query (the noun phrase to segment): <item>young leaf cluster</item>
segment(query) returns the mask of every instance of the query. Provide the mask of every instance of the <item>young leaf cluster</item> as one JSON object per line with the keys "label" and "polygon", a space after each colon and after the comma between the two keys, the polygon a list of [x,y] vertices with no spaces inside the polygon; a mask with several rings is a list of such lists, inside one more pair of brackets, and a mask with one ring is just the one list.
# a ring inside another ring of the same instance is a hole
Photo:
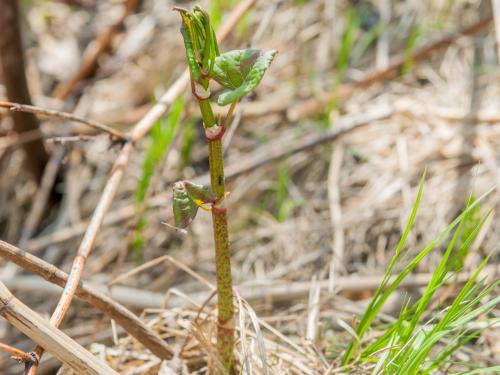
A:
{"label": "young leaf cluster", "polygon": [[[243,49],[220,53],[215,33],[211,25],[209,15],[200,6],[195,6],[192,12],[181,8],[174,8],[180,13],[182,20],[181,32],[184,42],[185,52],[191,78],[192,91],[199,104],[208,141],[212,142],[219,139],[224,134],[225,128],[239,99],[251,92],[261,81],[274,58],[276,51],[265,51],[254,49]],[[174,220],[177,227],[184,228],[190,224],[196,215],[198,208],[204,204],[216,202],[207,196],[200,200],[196,196],[201,190],[210,188],[203,186],[198,186],[186,181],[181,181],[174,186],[173,192],[174,198],[173,202]],[[231,105],[224,123],[219,123],[220,119],[215,119],[209,100],[210,96],[209,85],[211,78],[228,90],[220,95],[217,100],[219,105]],[[222,198],[219,193],[218,199]]]}
{"label": "young leaf cluster", "polygon": [[229,90],[218,97],[218,104],[224,106],[235,102],[246,95],[258,85],[269,67],[276,53],[276,50],[266,51],[252,49],[234,50],[220,54],[214,31],[210,25],[210,20],[208,14],[196,5],[192,13],[180,8],[176,8],[180,13],[183,20],[181,31],[184,41],[185,51],[192,79],[196,83],[200,84],[206,91],[210,79],[213,79]]}

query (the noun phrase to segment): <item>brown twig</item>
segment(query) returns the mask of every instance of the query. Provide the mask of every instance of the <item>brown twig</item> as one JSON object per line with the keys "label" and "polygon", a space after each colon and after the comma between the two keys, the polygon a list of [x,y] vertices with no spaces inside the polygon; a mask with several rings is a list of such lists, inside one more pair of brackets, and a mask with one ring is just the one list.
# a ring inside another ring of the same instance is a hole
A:
{"label": "brown twig", "polygon": [[[97,358],[65,334],[52,325],[45,319],[25,305],[11,294],[2,282],[0,282],[0,314],[21,332],[43,346],[62,362],[73,368],[78,374],[93,375],[119,375],[113,370],[106,364]],[[39,358],[36,357],[37,361],[34,361],[31,368],[36,367]]]}
{"label": "brown twig", "polygon": [[119,19],[106,30],[96,37],[95,44],[92,44],[87,47],[86,56],[80,68],[69,81],[61,84],[55,89],[53,95],[58,99],[63,100],[74,91],[80,81],[88,77],[94,72],[101,54],[109,48],[115,34],[121,29],[126,18],[135,8],[137,6],[138,0],[126,0],[125,8]]}
{"label": "brown twig", "polygon": [[[153,331],[136,316],[122,305],[116,302],[106,295],[95,290],[85,283],[80,283],[76,291],[78,297],[101,311],[110,318],[115,320],[123,329],[157,356],[161,359],[171,359],[174,351]],[[37,275],[50,282],[63,288],[68,279],[68,275],[53,265],[38,258],[12,245],[0,240],[0,258],[10,261],[14,263],[25,270]]]}
{"label": "brown twig", "polygon": [[[164,298],[164,295],[143,289],[129,287],[118,285],[111,288],[107,285],[93,282],[83,282],[89,289],[97,293],[102,293],[102,295],[128,308],[136,310],[140,310],[162,306],[161,302]],[[49,283],[35,275],[15,276],[1,279],[7,287],[13,291],[19,291],[28,293],[43,294],[52,298],[56,298],[60,296],[61,289],[55,284]],[[64,287],[65,283],[61,281],[61,286]],[[76,295],[79,299],[79,293],[78,289]],[[96,303],[95,308],[100,309]]]}
{"label": "brown twig", "polygon": [[[342,85],[334,91],[325,94],[318,98],[313,98],[292,106],[287,112],[287,118],[293,122],[305,117],[318,113],[329,103],[336,100],[342,100],[348,98],[357,89],[364,88],[391,78],[397,74],[408,59],[408,57],[404,52],[393,57],[385,70],[376,70],[370,73],[366,74],[364,78],[355,83]],[[452,34],[444,36],[417,49],[410,57],[411,61],[415,62],[427,59],[435,52],[448,46],[461,36],[474,34],[482,30],[490,24],[492,20],[492,15],[475,23]]]}
{"label": "brown twig", "polygon": [[[173,102],[187,87],[189,83],[189,73],[187,68],[184,72],[162,97],[159,101],[131,130],[129,139],[122,148],[115,162],[109,179],[99,200],[73,262],[70,274],[59,302],[49,321],[56,327],[60,325],[69,307],[77,289],[87,259],[93,248],[100,227],[118,188],[136,141],[142,138],[154,125],[163,114],[167,112]],[[220,27],[220,40],[225,39],[243,14],[254,4],[256,0],[245,0],[239,4],[229,16],[226,22]],[[40,358],[43,354],[43,348],[39,346],[34,350]],[[37,367],[36,365],[29,371],[29,375],[36,374]]]}
{"label": "brown twig", "polygon": [[126,136],[121,132],[108,126],[95,121],[86,119],[69,113],[53,110],[43,108],[35,106],[16,103],[10,102],[6,102],[0,101],[0,107],[7,108],[12,111],[16,111],[46,116],[55,117],[65,120],[81,123],[103,132],[107,133],[117,140],[126,140]]}
{"label": "brown twig", "polygon": [[96,139],[96,136],[88,135],[90,136],[82,135],[77,135],[73,136],[56,136],[45,139],[47,143],[51,143],[60,144],[64,145],[68,143],[79,142],[84,142],[94,140]]}
{"label": "brown twig", "polygon": [[19,362],[28,363],[33,361],[34,359],[32,355],[21,350],[5,344],[1,343],[0,344],[0,351],[10,354],[12,358]]}

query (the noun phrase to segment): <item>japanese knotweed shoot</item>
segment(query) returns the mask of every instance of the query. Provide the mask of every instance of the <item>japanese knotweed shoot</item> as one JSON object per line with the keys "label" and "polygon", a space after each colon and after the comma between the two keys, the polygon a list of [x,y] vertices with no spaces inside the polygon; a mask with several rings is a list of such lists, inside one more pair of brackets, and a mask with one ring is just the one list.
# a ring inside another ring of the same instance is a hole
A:
{"label": "japanese knotweed shoot", "polygon": [[[216,369],[218,373],[235,373],[234,350],[233,296],[227,216],[223,201],[226,195],[221,140],[229,120],[238,101],[253,90],[261,81],[276,54],[275,50],[265,51],[253,49],[237,50],[221,53],[207,13],[197,5],[192,12],[179,8],[174,8],[180,13],[182,20],[181,33],[184,40],[185,53],[190,73],[192,94],[198,102],[209,149],[209,162],[211,182],[211,187],[197,185],[187,181],[177,182],[174,186],[173,206],[175,225],[182,228],[187,227],[193,220],[199,207],[211,209],[214,235],[217,285],[218,308],[217,352],[218,360],[223,367]],[[228,90],[218,96],[217,101],[220,106],[230,105],[224,122],[214,116],[210,99],[210,80],[214,80]]]}

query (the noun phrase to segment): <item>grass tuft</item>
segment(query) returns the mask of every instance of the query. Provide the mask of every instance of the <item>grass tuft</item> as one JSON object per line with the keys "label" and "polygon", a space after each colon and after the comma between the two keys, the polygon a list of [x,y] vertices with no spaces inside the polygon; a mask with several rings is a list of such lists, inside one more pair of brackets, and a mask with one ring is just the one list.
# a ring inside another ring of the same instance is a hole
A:
{"label": "grass tuft", "polygon": [[[478,277],[490,258],[485,259],[460,290],[450,305],[440,308],[436,301],[446,282],[453,281],[452,271],[458,270],[457,264],[461,265],[480,229],[493,213],[492,209],[482,217],[479,212],[479,204],[492,190],[477,199],[471,197],[462,213],[433,240],[402,268],[399,273],[394,273],[394,269],[405,257],[403,250],[416,216],[422,195],[425,178],[424,174],[407,224],[382,281],[355,329],[357,338],[349,343],[342,360],[342,365],[350,365],[354,366],[368,363],[374,366],[372,374],[428,374],[449,365],[454,353],[462,346],[478,337],[482,330],[500,320],[490,320],[486,318],[491,310],[500,303],[500,297],[491,298],[490,294],[499,285],[499,281],[488,284]],[[372,340],[364,340],[364,336],[370,329],[374,329],[374,322],[383,305],[401,283],[432,250],[438,250],[439,245],[452,234],[441,259],[420,298],[415,302],[407,301],[396,320],[384,328],[382,333]],[[472,328],[481,316],[481,329]]]}

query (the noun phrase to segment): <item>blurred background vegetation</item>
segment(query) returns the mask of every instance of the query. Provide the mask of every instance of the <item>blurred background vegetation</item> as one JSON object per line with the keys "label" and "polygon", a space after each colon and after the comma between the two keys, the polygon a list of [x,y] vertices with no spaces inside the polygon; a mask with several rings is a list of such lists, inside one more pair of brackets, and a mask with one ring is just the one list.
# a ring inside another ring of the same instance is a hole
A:
{"label": "blurred background vegetation", "polygon": [[[362,336],[356,316],[371,329],[345,373],[403,373],[395,364],[421,372],[454,373],[499,364],[497,286],[490,280],[498,278],[500,226],[495,210],[500,196],[495,188],[500,180],[500,6],[496,0],[259,0],[246,12],[220,49],[246,48],[277,49],[279,53],[258,89],[240,104],[224,141],[229,195],[227,199],[235,283],[260,318],[268,348],[269,373],[330,374],[336,371],[353,335]],[[186,1],[160,0],[0,0],[0,99],[74,113],[127,133],[186,68],[178,17],[171,7],[201,4],[208,10],[215,27],[220,26],[239,0]],[[15,116],[4,109],[0,113],[0,239],[15,244],[67,271],[122,144],[81,124],[47,117]],[[201,211],[185,236],[160,222],[172,223],[170,196],[173,182],[182,179],[205,181],[208,169],[208,157],[197,108],[188,91],[137,145],[87,265],[84,278],[103,286],[136,267],[167,254],[207,281],[215,281],[210,216]],[[180,344],[197,312],[207,293],[207,286],[170,261],[161,261],[120,281],[123,295],[115,297],[150,322],[172,343]],[[124,373],[152,361],[140,344],[132,345],[121,331],[115,337],[108,318],[77,300],[62,326],[68,333]],[[17,296],[41,314],[51,314],[60,292],[0,259],[0,277]],[[391,274],[403,274],[414,259],[411,275],[425,277],[430,283],[395,289],[377,317],[362,315],[389,270],[402,236],[406,242]],[[206,352],[200,338],[189,340],[190,368],[205,374]],[[1,321],[0,340],[28,351],[33,343]],[[249,328],[248,345],[256,373],[263,372],[254,328]],[[0,373],[17,374],[21,369],[6,356],[0,356]],[[413,349],[432,340],[432,353],[383,350],[395,346]],[[19,40],[7,9],[18,4]],[[48,357],[39,373],[54,374],[58,362]],[[449,337],[421,335],[442,322],[437,332],[455,332]],[[419,196],[418,209],[411,231],[406,225]],[[479,281],[485,273],[490,278],[462,289],[466,280]],[[141,373],[157,374],[158,364]],[[447,226],[466,209],[454,228]],[[443,285],[454,271],[455,284]],[[434,242],[447,227],[442,242]],[[458,317],[464,328],[456,332]],[[480,267],[483,273],[471,276]]]}

